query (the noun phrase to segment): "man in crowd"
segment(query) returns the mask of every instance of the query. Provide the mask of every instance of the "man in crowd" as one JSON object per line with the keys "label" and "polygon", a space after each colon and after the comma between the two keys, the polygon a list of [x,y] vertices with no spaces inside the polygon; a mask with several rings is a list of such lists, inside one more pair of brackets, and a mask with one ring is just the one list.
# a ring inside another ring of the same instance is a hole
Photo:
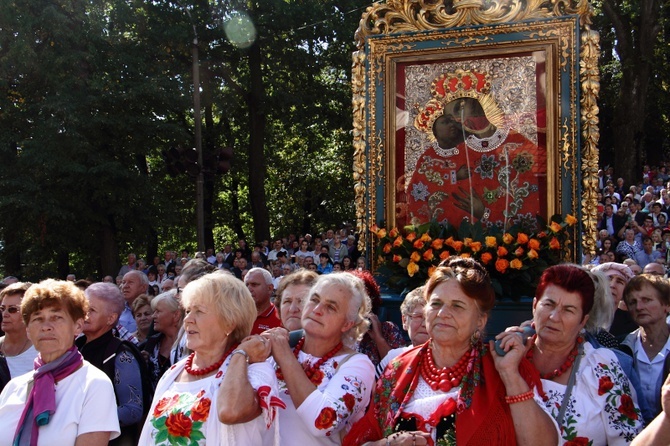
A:
{"label": "man in crowd", "polygon": [[124,276],[124,275],[130,271],[136,270],[136,262],[137,258],[135,254],[133,253],[129,253],[127,259],[127,264],[122,266],[119,271],[118,275]]}
{"label": "man in crowd", "polygon": [[259,334],[268,329],[281,326],[281,322],[278,310],[270,300],[274,290],[272,276],[266,269],[260,268],[252,268],[245,276],[244,281],[252,296],[256,305],[257,313],[257,318],[254,324],[251,334]]}
{"label": "man in crowd", "polygon": [[655,263],[662,256],[661,252],[653,249],[653,240],[649,237],[643,237],[643,248],[641,251],[637,252],[634,258],[636,262],[642,269],[651,263]]}
{"label": "man in crowd", "polygon": [[132,305],[135,299],[141,294],[147,293],[149,283],[146,275],[140,271],[130,271],[124,275],[121,288],[126,304],[123,312],[119,318],[119,325],[130,333],[136,332],[137,328],[132,309]]}
{"label": "man in crowd", "polygon": [[269,252],[267,258],[269,262],[277,261],[277,255],[280,251],[281,252],[287,253],[286,249],[283,248],[283,242],[281,238],[277,238],[275,241],[273,250]]}

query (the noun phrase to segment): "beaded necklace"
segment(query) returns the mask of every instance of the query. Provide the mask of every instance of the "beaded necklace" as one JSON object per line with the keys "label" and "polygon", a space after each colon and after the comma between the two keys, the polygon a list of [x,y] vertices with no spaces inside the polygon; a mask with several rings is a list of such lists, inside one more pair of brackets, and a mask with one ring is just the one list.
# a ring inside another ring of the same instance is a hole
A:
{"label": "beaded necklace", "polygon": [[450,367],[445,367],[438,369],[434,361],[432,353],[432,348],[428,347],[421,360],[420,367],[420,371],[423,378],[433,391],[441,390],[439,391],[447,392],[453,388],[459,386],[466,373],[469,360],[472,355],[472,351],[466,351],[456,364]]}
{"label": "beaded necklace", "polygon": [[[574,347],[569,354],[566,360],[559,368],[552,371],[548,373],[540,373],[540,377],[543,379],[551,380],[560,376],[566,372],[573,364],[579,352],[579,346],[584,342],[584,338],[582,336],[578,336]],[[534,364],[533,360],[534,352],[534,347],[527,352],[526,357],[530,362]]]}
{"label": "beaded necklace", "polygon": [[188,374],[196,376],[203,376],[208,374],[221,367],[224,361],[228,356],[239,344],[235,344],[231,349],[224,353],[220,360],[213,364],[205,368],[199,369],[192,369],[192,363],[194,358],[195,352],[191,353],[188,357],[185,364],[185,370]]}
{"label": "beaded necklace", "polygon": [[[307,377],[314,385],[318,386],[321,382],[324,376],[322,372],[320,372],[320,367],[339,352],[343,348],[343,343],[339,342],[334,348],[312,365],[310,366],[308,362],[301,364]],[[305,341],[305,337],[302,337],[295,346],[293,350],[294,355],[297,359],[300,351],[301,351]],[[284,377],[280,367],[277,367],[276,372],[277,379],[284,381]]]}

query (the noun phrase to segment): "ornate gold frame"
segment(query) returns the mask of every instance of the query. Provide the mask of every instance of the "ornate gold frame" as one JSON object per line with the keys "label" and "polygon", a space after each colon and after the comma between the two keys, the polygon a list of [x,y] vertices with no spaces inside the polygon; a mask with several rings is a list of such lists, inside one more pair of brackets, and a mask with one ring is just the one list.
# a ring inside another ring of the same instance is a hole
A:
{"label": "ornate gold frame", "polygon": [[[581,251],[594,253],[596,236],[598,141],[598,113],[599,73],[598,69],[599,35],[591,29],[591,8],[588,1],[552,0],[388,0],[369,7],[362,17],[356,35],[358,50],[353,54],[354,168],[354,184],[359,250],[370,252],[369,227],[374,223],[393,224],[395,172],[393,166],[394,140],[390,134],[392,115],[388,99],[380,106],[380,95],[388,98],[388,86],[394,84],[392,65],[400,60],[437,58],[442,54],[471,54],[473,58],[491,51],[496,54],[541,48],[553,54],[556,63],[547,74],[548,82],[556,86],[547,105],[547,176],[554,175],[547,185],[548,217],[555,213],[569,213],[579,216],[582,224],[581,231],[566,242],[566,260],[577,261]],[[522,35],[517,41],[499,36]]]}

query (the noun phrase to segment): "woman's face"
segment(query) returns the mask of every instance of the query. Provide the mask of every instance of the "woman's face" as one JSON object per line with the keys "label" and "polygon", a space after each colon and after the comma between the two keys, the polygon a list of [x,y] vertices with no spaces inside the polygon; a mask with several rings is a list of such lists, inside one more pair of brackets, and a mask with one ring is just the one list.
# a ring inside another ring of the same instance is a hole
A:
{"label": "woman's face", "polygon": [[178,317],[177,317],[179,310],[173,311],[163,302],[158,302],[153,313],[154,329],[159,332],[165,332],[175,328],[177,323]]}
{"label": "woman's face", "polygon": [[343,257],[342,263],[344,267],[344,269],[349,269],[351,265],[351,260],[349,257],[345,257],[344,259]]}
{"label": "woman's face", "polygon": [[186,336],[186,346],[197,353],[198,352],[211,351],[221,347],[225,342],[228,334],[234,330],[234,327],[225,327],[214,306],[206,303],[196,298],[192,300],[189,307],[186,308],[186,315],[184,319],[184,328]]}
{"label": "woman's face", "polygon": [[94,295],[89,296],[89,310],[83,328],[83,332],[89,340],[95,339],[109,330],[114,324],[116,317],[111,314],[105,301]]}
{"label": "woman's face", "polygon": [[636,323],[646,329],[658,326],[663,326],[666,322],[666,318],[670,309],[669,305],[662,304],[658,291],[649,284],[643,284],[639,290],[631,292],[626,302],[629,312]]}
{"label": "woman's face", "polygon": [[303,329],[308,336],[331,342],[342,338],[342,335],[346,332],[353,326],[354,322],[347,320],[347,314],[349,309],[349,305],[352,297],[347,289],[337,284],[330,283],[321,285],[312,292],[304,306],[301,320]]}
{"label": "woman's face", "polygon": [[361,258],[360,257],[357,261],[357,268],[361,269],[365,269],[365,259]]}
{"label": "woman's face", "polygon": [[413,346],[420,345],[428,341],[430,335],[428,334],[424,312],[424,306],[416,305],[412,307],[407,315],[403,315],[403,328],[407,331]]}
{"label": "woman's face", "polygon": [[533,312],[536,331],[539,339],[552,345],[563,346],[573,345],[578,335],[588,320],[588,315],[583,317],[581,296],[576,292],[569,292],[559,286],[550,284],[539,298],[535,298],[533,302]]}
{"label": "woman's face", "polygon": [[611,248],[611,240],[607,239],[604,241],[603,242],[603,248],[606,250],[610,250]]}
{"label": "woman's face", "polygon": [[480,311],[476,301],[465,294],[457,280],[451,279],[437,285],[431,294],[425,307],[426,327],[433,341],[441,345],[452,345],[458,348],[469,345],[471,336],[477,331],[483,331],[488,317]]}
{"label": "woman's face", "polygon": [[69,313],[63,309],[54,307],[46,307],[31,314],[27,328],[27,334],[44,362],[50,362],[62,356],[69,348],[73,346],[75,337],[81,334],[84,322],[84,319],[73,320]]}
{"label": "woman's face", "polygon": [[289,285],[283,290],[280,308],[281,309],[280,314],[283,326],[289,331],[297,330],[301,328],[301,318],[305,300],[310,289],[309,285],[294,284],[296,285]]}
{"label": "woman's face", "polygon": [[2,321],[0,327],[4,332],[16,333],[21,331],[25,332],[26,327],[23,322],[20,310],[20,306],[22,298],[20,294],[11,294],[4,297],[1,304],[4,309],[2,313]]}
{"label": "woman's face", "polygon": [[135,310],[134,316],[138,330],[138,331],[142,332],[146,332],[150,327],[153,313],[151,309],[150,305],[144,305]]}

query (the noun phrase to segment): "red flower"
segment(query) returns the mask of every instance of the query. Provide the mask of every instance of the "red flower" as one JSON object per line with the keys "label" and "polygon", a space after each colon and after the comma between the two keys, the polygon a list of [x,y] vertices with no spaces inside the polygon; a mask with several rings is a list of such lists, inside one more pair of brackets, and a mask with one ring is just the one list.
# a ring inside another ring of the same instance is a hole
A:
{"label": "red flower", "polygon": [[564,446],[588,446],[590,440],[588,438],[584,437],[575,437],[575,438],[565,443],[564,442]]}
{"label": "red flower", "polygon": [[602,395],[606,393],[612,389],[614,385],[609,376],[604,376],[599,379],[599,382],[598,395]]}
{"label": "red flower", "polygon": [[315,428],[324,430],[331,428],[335,424],[336,418],[336,413],[334,409],[330,407],[326,407],[322,409],[315,421]]}
{"label": "red flower", "polygon": [[174,406],[179,400],[179,395],[174,395],[170,398],[162,398],[157,404],[154,409],[153,414],[153,418],[158,418],[164,413]]}
{"label": "red flower", "polygon": [[621,404],[618,408],[619,412],[631,419],[636,420],[638,419],[638,414],[636,413],[634,404],[632,398],[626,394],[621,395]]}
{"label": "red flower", "polygon": [[485,265],[487,265],[492,259],[493,258],[491,254],[487,252],[484,252],[481,256],[480,261]]}
{"label": "red flower", "polygon": [[320,385],[324,377],[324,375],[323,370],[322,372],[320,368],[315,370],[314,371],[310,381],[316,386]]}
{"label": "red flower", "polygon": [[191,410],[191,418],[195,421],[206,421],[209,415],[210,410],[211,406],[211,400],[208,398],[198,400],[192,407]]}
{"label": "red flower", "polygon": [[424,245],[424,241],[420,239],[418,239],[413,243],[413,247],[416,249],[422,249]]}
{"label": "red flower", "polygon": [[169,434],[175,437],[184,437],[189,438],[191,433],[193,423],[191,419],[179,411],[175,413],[171,414],[167,417],[165,424]]}
{"label": "red flower", "polygon": [[391,252],[391,245],[392,244],[388,243],[384,245],[383,250],[384,253],[387,254]]}
{"label": "red flower", "polygon": [[550,240],[549,245],[550,249],[555,250],[557,250],[561,248],[560,242],[555,237]]}
{"label": "red flower", "polygon": [[345,404],[345,405],[349,411],[352,411],[355,405],[355,398],[352,394],[348,393],[344,393],[346,394],[343,396],[343,400]]}

